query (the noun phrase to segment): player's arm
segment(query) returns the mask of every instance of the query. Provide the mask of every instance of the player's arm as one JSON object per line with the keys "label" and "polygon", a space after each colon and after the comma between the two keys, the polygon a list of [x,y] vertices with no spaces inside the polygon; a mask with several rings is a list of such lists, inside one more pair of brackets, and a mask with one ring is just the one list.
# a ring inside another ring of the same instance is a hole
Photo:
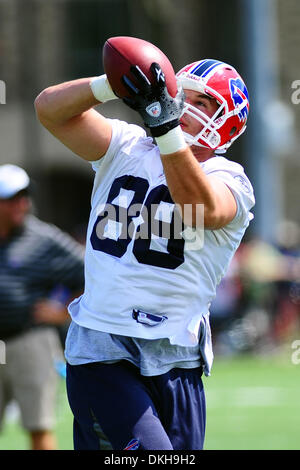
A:
{"label": "player's arm", "polygon": [[161,156],[168,185],[172,198],[180,207],[181,211],[185,216],[184,222],[188,225],[196,226],[198,221],[202,222],[201,215],[204,207],[204,227],[212,229],[217,229],[226,225],[234,218],[237,208],[236,200],[227,185],[218,178],[214,176],[205,174],[192,153],[189,147],[171,153],[161,154]]}
{"label": "player's arm", "polygon": [[[236,200],[227,185],[218,178],[204,173],[189,147],[187,147],[172,153],[161,154],[162,161],[169,189],[173,200],[180,206],[181,212],[185,216],[184,221],[187,225],[195,226],[202,220],[201,215],[204,208],[204,227],[211,229],[218,229],[228,224],[235,216],[237,209]],[[182,131],[179,127],[178,132]]]}
{"label": "player's arm", "polygon": [[93,161],[97,160],[103,156],[106,152],[110,143],[112,132],[111,126],[108,120],[93,108],[101,102],[117,98],[113,93],[107,81],[106,76],[100,77],[86,78],[70,81],[47,88],[39,94],[35,100],[35,106],[37,115],[43,126],[65,145],[75,153],[86,160]]}
{"label": "player's arm", "polygon": [[[124,102],[140,113],[146,126],[150,129],[151,133],[156,139],[159,148],[167,182],[173,200],[180,208],[185,224],[195,226],[203,219],[196,212],[202,213],[204,206],[204,224],[206,228],[216,229],[225,226],[234,218],[237,208],[235,199],[229,188],[218,178],[206,175],[203,171],[186,142],[179,124],[179,120],[184,102],[184,95],[183,90],[179,90],[177,96],[173,99],[167,92],[163,74],[158,64],[151,64],[156,83],[152,86],[148,79],[136,66],[131,69],[140,86],[138,90],[128,77],[123,77],[124,83],[131,92],[132,98],[125,98]],[[159,116],[149,114],[147,110],[151,109],[151,103],[158,101],[161,106],[161,112]]]}

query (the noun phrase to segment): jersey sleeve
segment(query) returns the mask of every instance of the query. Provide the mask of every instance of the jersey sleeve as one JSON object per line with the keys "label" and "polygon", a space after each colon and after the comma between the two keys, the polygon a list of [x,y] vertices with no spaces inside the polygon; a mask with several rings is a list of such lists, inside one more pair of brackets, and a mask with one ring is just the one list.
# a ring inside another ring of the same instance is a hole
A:
{"label": "jersey sleeve", "polygon": [[137,144],[139,140],[148,139],[145,131],[142,127],[132,124],[128,124],[127,122],[116,119],[108,119],[112,127],[112,136],[110,144],[108,149],[105,155],[100,159],[96,161],[90,162],[94,171],[97,172],[100,167],[105,164],[109,163],[117,156],[122,152],[122,154],[129,154],[132,147]]}
{"label": "jersey sleeve", "polygon": [[231,223],[241,221],[241,219],[249,222],[254,217],[250,210],[255,204],[255,200],[253,188],[241,165],[235,162],[230,161],[222,157],[216,157],[207,161],[203,169],[204,169],[205,173],[213,175],[219,178],[229,187],[235,198],[237,205],[237,212],[235,218]]}

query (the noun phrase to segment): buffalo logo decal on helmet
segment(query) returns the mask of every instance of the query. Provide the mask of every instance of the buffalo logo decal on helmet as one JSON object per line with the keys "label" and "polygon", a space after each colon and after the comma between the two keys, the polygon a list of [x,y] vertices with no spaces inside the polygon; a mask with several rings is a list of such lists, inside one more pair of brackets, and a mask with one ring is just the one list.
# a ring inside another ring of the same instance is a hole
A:
{"label": "buffalo logo decal on helmet", "polygon": [[[240,110],[238,114],[240,121],[246,121],[248,116],[249,106],[249,101],[248,103],[249,98],[247,89],[245,85],[241,79],[237,78],[238,79],[230,79],[229,81],[230,83],[230,87],[231,97],[235,106],[239,108]],[[244,106],[240,106],[244,104]]]}

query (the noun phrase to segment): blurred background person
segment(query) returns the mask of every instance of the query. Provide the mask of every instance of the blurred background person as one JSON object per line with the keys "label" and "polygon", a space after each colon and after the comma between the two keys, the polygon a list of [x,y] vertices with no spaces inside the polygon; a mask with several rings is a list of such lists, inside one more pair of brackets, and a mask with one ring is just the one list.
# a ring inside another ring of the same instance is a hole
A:
{"label": "blurred background person", "polygon": [[56,389],[58,377],[55,366],[57,362],[63,360],[62,342],[57,328],[68,323],[68,315],[66,305],[71,298],[80,293],[83,288],[83,248],[69,236],[54,226],[41,221],[31,214],[30,181],[28,174],[21,168],[14,165],[6,164],[0,166],[0,339],[6,343],[6,363],[0,366],[0,424],[1,424],[6,406],[13,398],[19,406],[23,426],[30,434],[31,448],[35,450],[50,450],[56,448],[56,441],[53,430],[55,422]]}
{"label": "blurred background person", "polygon": [[297,222],[290,220],[282,220],[278,225],[277,232],[276,247],[282,260],[282,274],[280,278],[275,280],[276,294],[274,297],[274,335],[278,342],[283,342],[292,337],[294,331],[299,331],[300,323],[300,227]]}
{"label": "blurred background person", "polygon": [[295,222],[283,221],[278,225],[276,240],[271,244],[259,238],[253,238],[241,244],[235,256],[230,269],[218,287],[216,299],[211,304],[211,323],[214,343],[216,344],[215,351],[219,354],[235,354],[245,352],[270,352],[281,347],[290,341],[299,329],[300,321],[300,297],[299,293],[300,287],[299,227]]}

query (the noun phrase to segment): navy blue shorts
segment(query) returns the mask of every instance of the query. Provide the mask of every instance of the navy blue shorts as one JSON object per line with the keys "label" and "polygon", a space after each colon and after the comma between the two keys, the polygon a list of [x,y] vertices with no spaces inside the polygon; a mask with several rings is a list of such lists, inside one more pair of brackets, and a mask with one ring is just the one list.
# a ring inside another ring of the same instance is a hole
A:
{"label": "navy blue shorts", "polygon": [[206,414],[205,396],[201,377],[203,368],[187,369],[176,368],[163,375],[147,377],[140,375],[138,368],[127,361],[121,361],[115,364],[95,363],[72,366],[67,364],[67,390],[69,402],[74,416],[74,450],[95,450],[100,448],[99,443],[102,429],[114,450],[135,449],[146,450],[202,450],[204,442]]}

